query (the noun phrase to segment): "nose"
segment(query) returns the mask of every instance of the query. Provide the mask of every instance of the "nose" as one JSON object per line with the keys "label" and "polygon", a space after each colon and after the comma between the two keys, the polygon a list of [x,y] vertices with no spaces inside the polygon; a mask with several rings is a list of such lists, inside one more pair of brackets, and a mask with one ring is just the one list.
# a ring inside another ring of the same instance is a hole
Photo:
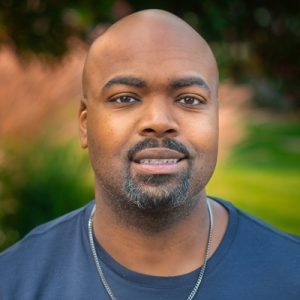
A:
{"label": "nose", "polygon": [[160,138],[165,137],[173,137],[178,136],[179,126],[174,116],[171,105],[163,102],[166,102],[160,98],[160,101],[152,101],[149,105],[145,106],[144,111],[139,123],[139,135],[146,137],[156,137]]}

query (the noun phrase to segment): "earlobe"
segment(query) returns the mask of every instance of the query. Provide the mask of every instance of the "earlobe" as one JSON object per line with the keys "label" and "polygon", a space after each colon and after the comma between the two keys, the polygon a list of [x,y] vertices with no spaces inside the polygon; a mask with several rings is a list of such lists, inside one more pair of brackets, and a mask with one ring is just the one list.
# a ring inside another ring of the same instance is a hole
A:
{"label": "earlobe", "polygon": [[79,111],[79,131],[81,147],[84,149],[88,148],[87,135],[87,111],[86,100],[84,99],[82,100],[81,101]]}

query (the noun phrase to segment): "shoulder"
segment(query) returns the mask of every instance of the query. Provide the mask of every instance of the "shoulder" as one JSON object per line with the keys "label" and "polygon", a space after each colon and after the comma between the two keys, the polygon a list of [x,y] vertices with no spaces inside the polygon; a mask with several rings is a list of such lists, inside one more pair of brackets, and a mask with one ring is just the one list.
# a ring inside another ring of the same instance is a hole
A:
{"label": "shoulder", "polygon": [[3,271],[5,273],[8,269],[12,269],[20,263],[24,266],[24,262],[33,261],[38,257],[40,258],[45,255],[49,255],[49,253],[56,253],[59,248],[61,249],[65,243],[60,243],[63,241],[70,241],[74,236],[74,232],[82,220],[85,211],[91,204],[90,204],[42,225],[35,228],[31,231],[21,240],[1,253],[0,254],[0,279]]}
{"label": "shoulder", "polygon": [[236,226],[237,233],[244,234],[249,234],[246,236],[257,239],[263,238],[267,242],[273,241],[282,245],[287,245],[291,247],[294,247],[299,250],[300,244],[300,237],[295,235],[290,234],[282,231],[267,223],[251,214],[247,213],[233,205],[232,203],[216,197],[211,197],[225,207],[228,211],[231,219],[236,219],[237,227]]}
{"label": "shoulder", "polygon": [[258,240],[264,241],[264,243],[269,243],[270,246],[275,244],[281,247],[294,249],[298,251],[300,250],[300,237],[285,232],[280,230],[258,218],[239,209],[236,210],[239,216],[240,222],[240,226],[241,230],[245,230],[245,231],[253,233]]}
{"label": "shoulder", "polygon": [[227,231],[227,236],[230,235],[232,252],[242,259],[247,257],[247,261],[259,262],[264,265],[266,263],[270,263],[270,268],[286,266],[288,269],[292,267],[291,262],[296,263],[298,270],[298,274],[300,274],[300,237],[298,237],[282,231],[254,216],[243,211],[229,202],[219,198],[213,197],[213,199],[221,204],[227,209],[229,216],[229,221]]}
{"label": "shoulder", "polygon": [[63,280],[66,270],[71,274],[78,274],[78,269],[76,269],[80,264],[73,263],[81,261],[82,247],[87,225],[86,221],[93,206],[93,201],[87,205],[47,223],[39,226],[34,229],[20,241],[0,254],[0,298],[10,297],[12,299],[40,299],[42,295],[47,289],[47,299],[52,299],[56,298],[53,293],[48,294],[49,289],[51,286],[51,292],[54,293],[64,288],[63,284]]}
{"label": "shoulder", "polygon": [[300,238],[284,232],[277,229],[256,217],[249,214],[239,209],[229,202],[213,197],[213,199],[223,205],[227,210],[229,214],[229,221],[227,231],[225,235],[230,242],[226,252],[223,257],[223,262],[227,262],[227,264],[230,268],[231,274],[238,274],[237,280],[241,282],[247,283],[255,282],[255,284],[261,291],[280,290],[289,289],[291,293],[296,293],[299,297],[300,289],[299,279],[300,273]]}

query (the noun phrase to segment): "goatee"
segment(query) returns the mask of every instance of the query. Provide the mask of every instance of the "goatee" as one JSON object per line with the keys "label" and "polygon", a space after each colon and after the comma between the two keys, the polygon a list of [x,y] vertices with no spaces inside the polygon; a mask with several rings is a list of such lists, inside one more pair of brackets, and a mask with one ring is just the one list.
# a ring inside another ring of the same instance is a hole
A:
{"label": "goatee", "polygon": [[[155,175],[138,174],[134,178],[130,171],[130,167],[128,166],[123,187],[123,191],[131,203],[144,210],[153,210],[170,209],[178,207],[184,204],[187,200],[190,187],[190,180],[191,166],[190,162],[186,171],[180,174],[153,174]],[[167,138],[162,141],[162,145],[157,142],[159,141],[152,139],[146,139],[136,145],[129,150],[128,155],[129,162],[137,152],[147,148],[164,147],[180,152],[188,157],[189,153],[185,146],[177,141]]]}

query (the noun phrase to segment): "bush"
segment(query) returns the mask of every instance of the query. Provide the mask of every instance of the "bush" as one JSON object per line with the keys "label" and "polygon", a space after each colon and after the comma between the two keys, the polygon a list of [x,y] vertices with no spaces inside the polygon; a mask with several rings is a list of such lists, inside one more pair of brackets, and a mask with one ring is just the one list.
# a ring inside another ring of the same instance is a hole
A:
{"label": "bush", "polygon": [[81,206],[93,198],[92,176],[90,170],[87,157],[79,151],[79,145],[75,145],[74,140],[63,145],[51,145],[43,139],[33,144],[28,145],[12,143],[8,144],[8,142],[4,148],[0,165],[0,249],[3,249],[25,235],[31,229],[37,225],[52,219]]}

